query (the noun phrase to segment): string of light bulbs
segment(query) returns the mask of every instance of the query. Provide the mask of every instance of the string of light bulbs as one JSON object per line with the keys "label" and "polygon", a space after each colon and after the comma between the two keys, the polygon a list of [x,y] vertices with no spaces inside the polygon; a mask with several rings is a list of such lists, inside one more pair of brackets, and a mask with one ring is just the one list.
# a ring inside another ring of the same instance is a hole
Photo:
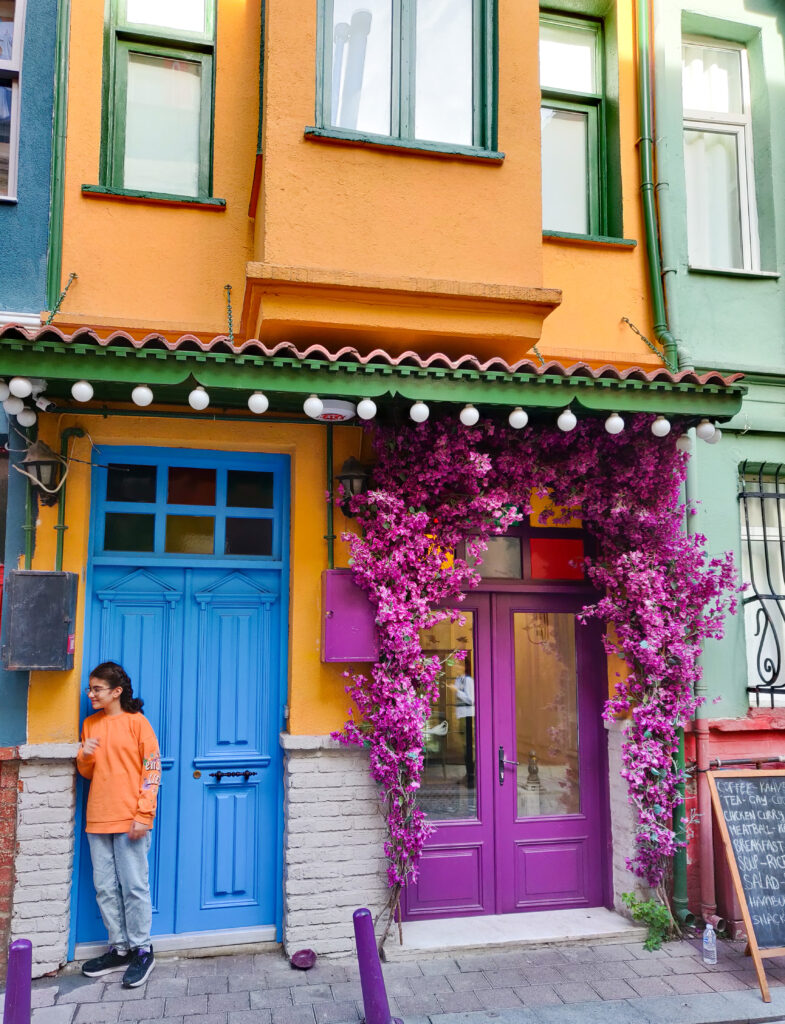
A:
{"label": "string of light bulbs", "polygon": [[[6,413],[16,417],[20,426],[32,427],[37,421],[37,412],[25,403],[25,399],[30,399],[40,411],[46,411],[53,403],[41,394],[46,387],[46,381],[24,377],[13,377],[7,383],[0,379],[0,400]],[[377,405],[370,397],[364,397],[356,405],[342,400],[323,399],[313,392],[303,401],[303,412],[311,419],[344,422],[356,415],[363,421],[371,421],[377,414]],[[722,437],[722,431],[707,418],[702,418],[696,428],[696,436],[710,444],[718,444]],[[196,411],[204,411],[211,403],[209,392],[201,385],[197,385],[188,393],[188,404]],[[81,404],[90,402],[94,396],[94,387],[89,381],[82,379],[73,383],[70,390],[74,400]],[[140,408],[146,408],[154,402],[154,393],[148,384],[135,385],[131,392],[131,401]],[[269,410],[269,398],[261,391],[254,391],[247,399],[247,407],[254,415],[262,415]],[[458,413],[461,424],[471,429],[480,422],[480,411],[473,403],[466,403]],[[556,423],[561,432],[569,433],[576,428],[579,419],[568,405],[558,415]],[[425,423],[430,415],[430,406],[419,398],[409,407],[409,418],[416,423]],[[529,422],[529,415],[523,407],[515,406],[508,415],[508,424],[515,430],[523,429]],[[622,434],[626,423],[619,412],[610,412],[604,423],[606,431],[612,435]],[[651,433],[658,438],[665,438],[671,432],[671,422],[663,415],[657,415],[651,424]],[[690,442],[686,434],[676,442],[682,450],[689,450]]]}

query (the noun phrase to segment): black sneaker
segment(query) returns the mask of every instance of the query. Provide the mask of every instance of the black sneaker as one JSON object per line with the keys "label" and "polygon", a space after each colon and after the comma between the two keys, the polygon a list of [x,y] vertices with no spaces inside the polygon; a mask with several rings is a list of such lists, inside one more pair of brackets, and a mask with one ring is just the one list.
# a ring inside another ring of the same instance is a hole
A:
{"label": "black sneaker", "polygon": [[122,982],[123,987],[130,988],[141,986],[149,976],[155,965],[152,946],[148,949],[136,949],[132,951],[133,957],[123,977]]}
{"label": "black sneaker", "polygon": [[132,962],[133,956],[132,950],[122,954],[112,946],[107,952],[96,958],[86,961],[81,968],[82,974],[88,977],[96,977],[125,969]]}

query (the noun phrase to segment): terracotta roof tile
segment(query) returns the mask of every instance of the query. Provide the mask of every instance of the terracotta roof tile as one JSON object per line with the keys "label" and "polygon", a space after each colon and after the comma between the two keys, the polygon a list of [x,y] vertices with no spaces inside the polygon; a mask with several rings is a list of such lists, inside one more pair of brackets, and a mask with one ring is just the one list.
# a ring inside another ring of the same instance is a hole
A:
{"label": "terracotta roof tile", "polygon": [[411,350],[394,356],[379,347],[364,355],[354,348],[347,346],[333,351],[318,343],[301,349],[289,342],[280,342],[270,347],[255,338],[236,345],[227,335],[219,335],[205,343],[193,334],[185,334],[171,342],[159,334],[151,333],[138,340],[120,329],[102,338],[93,328],[83,327],[68,335],[52,324],[33,329],[17,324],[6,324],[0,328],[0,341],[55,342],[67,344],[84,344],[102,347],[198,352],[220,355],[250,356],[271,359],[369,364],[428,369],[443,369],[448,372],[467,370],[481,373],[524,374],[542,377],[583,377],[598,380],[636,380],[646,383],[706,385],[729,387],[745,376],[738,372],[724,377],[717,371],[699,374],[692,370],[673,372],[662,366],[649,371],[637,366],[621,369],[610,364],[594,367],[582,362],[565,365],[552,359],[542,363],[526,358],[510,363],[499,357],[483,360],[469,353],[454,359],[443,353],[437,353],[424,357]]}

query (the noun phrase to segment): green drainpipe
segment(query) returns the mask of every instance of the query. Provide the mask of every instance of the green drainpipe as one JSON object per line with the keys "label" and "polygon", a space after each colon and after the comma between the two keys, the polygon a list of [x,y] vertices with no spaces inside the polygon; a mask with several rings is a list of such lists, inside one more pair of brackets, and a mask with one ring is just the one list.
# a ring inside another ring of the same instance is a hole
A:
{"label": "green drainpipe", "polygon": [[[692,926],[695,922],[695,916],[689,911],[687,887],[687,846],[679,845],[673,859],[673,883],[672,906],[674,917],[682,927]],[[682,781],[676,789],[682,802],[674,808],[672,825],[677,843],[684,843],[686,839],[686,828],[683,821],[685,810],[686,784]],[[684,729],[678,729],[679,746],[675,758],[677,768],[683,772],[685,767],[685,752]]]}
{"label": "green drainpipe", "polygon": [[332,423],[327,425],[326,451],[326,481],[329,497],[327,503],[327,532],[325,536],[327,543],[328,567],[331,571],[334,567],[334,546],[335,542],[334,525],[334,496],[333,429]]}
{"label": "green drainpipe", "polygon": [[654,153],[654,118],[652,96],[650,42],[649,35],[650,13],[649,0],[638,0],[637,7],[638,70],[639,140],[641,191],[644,219],[655,336],[663,346],[665,362],[672,371],[679,370],[679,358],[677,341],[669,328],[666,310],[659,242],[658,222],[655,198]]}
{"label": "green drainpipe", "polygon": [[70,0],[59,0],[58,9],[55,55],[53,128],[51,166],[51,186],[49,236],[47,264],[47,310],[54,310],[61,287],[64,194],[65,188],[64,175],[67,111],[70,11]]}
{"label": "green drainpipe", "polygon": [[[64,533],[67,528],[65,521],[66,483],[64,480],[58,494],[58,513],[56,527],[56,550],[55,571],[62,571],[64,542]],[[68,441],[72,438],[85,436],[85,431],[79,427],[71,427],[64,430],[61,436],[60,455],[67,469]]]}
{"label": "green drainpipe", "polygon": [[[637,0],[638,86],[639,120],[640,136],[639,145],[642,200],[655,335],[663,347],[665,362],[673,372],[680,369],[679,351],[676,338],[669,328],[665,300],[660,249],[659,228],[655,197],[654,148],[655,128],[652,95],[652,75],[650,45],[650,0]],[[678,923],[683,926],[693,924],[695,919],[688,909],[687,890],[687,862],[686,847],[680,846],[673,858],[673,913]],[[672,825],[678,843],[685,840],[684,818],[686,787],[682,782],[677,791],[681,801],[673,811]],[[684,731],[679,729],[679,746],[675,756],[676,768],[682,772],[685,768]]]}

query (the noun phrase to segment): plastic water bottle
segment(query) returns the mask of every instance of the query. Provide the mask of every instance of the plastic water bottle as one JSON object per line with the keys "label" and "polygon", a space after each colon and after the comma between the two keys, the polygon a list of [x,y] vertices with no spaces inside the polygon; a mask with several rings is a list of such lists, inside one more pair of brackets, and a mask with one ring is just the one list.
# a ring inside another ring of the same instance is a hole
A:
{"label": "plastic water bottle", "polygon": [[711,922],[706,922],[705,928],[703,934],[703,962],[709,965],[713,965],[717,963],[717,941],[716,934],[712,926]]}

